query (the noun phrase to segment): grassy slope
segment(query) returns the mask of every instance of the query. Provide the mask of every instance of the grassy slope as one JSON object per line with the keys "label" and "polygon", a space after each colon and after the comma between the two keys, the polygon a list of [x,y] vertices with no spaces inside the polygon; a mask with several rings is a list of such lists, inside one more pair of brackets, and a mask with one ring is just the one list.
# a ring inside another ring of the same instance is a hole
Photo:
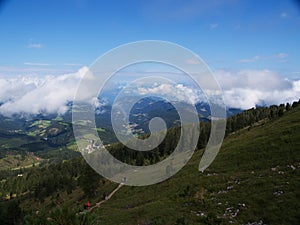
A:
{"label": "grassy slope", "polygon": [[211,166],[203,174],[197,171],[202,152],[196,152],[187,166],[172,178],[162,183],[146,187],[123,187],[107,202],[92,212],[93,223],[108,224],[145,224],[149,223],[158,224],[199,224],[204,223],[215,224],[220,223],[227,224],[231,221],[235,224],[244,224],[261,221],[267,224],[300,224],[300,175],[300,106],[286,113],[283,117],[271,122],[249,129],[245,129],[231,135],[224,141],[221,151]]}
{"label": "grassy slope", "polygon": [[23,160],[20,154],[14,154],[12,155],[7,155],[5,158],[1,158],[0,161],[0,170],[4,170],[8,169],[17,170],[23,167],[24,168],[28,168],[32,167],[33,164],[37,165],[43,160],[41,159],[32,154],[27,154]]}

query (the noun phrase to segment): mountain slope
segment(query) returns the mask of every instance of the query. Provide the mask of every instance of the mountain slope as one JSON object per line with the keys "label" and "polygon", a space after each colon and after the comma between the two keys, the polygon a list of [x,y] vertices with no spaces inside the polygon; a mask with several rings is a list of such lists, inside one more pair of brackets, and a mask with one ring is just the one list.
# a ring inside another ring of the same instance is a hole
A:
{"label": "mountain slope", "polygon": [[99,221],[103,224],[212,224],[226,224],[230,223],[239,224],[253,223],[258,224],[299,224],[300,220],[299,210],[300,206],[300,125],[300,107],[297,107],[275,121],[267,122],[250,129],[243,129],[231,135],[225,140],[221,151],[212,165],[203,173],[196,171],[202,151],[197,152],[191,161],[185,168],[172,178],[160,184],[147,187],[124,187],[108,202],[100,208],[94,210],[91,216],[95,218],[94,221]]}
{"label": "mountain slope", "polygon": [[[61,224],[187,224],[299,224],[300,220],[298,209],[300,205],[299,181],[300,157],[300,106],[285,111],[284,106],[275,111],[274,107],[262,109],[252,109],[229,119],[228,124],[228,134],[216,159],[210,167],[203,173],[198,172],[198,166],[203,150],[198,150],[185,167],[172,178],[159,184],[145,187],[133,187],[123,186],[107,201],[90,211],[82,214],[84,202],[90,201],[92,206],[101,201],[118,186],[96,174],[80,156],[76,158],[54,165],[32,168],[25,171],[21,177],[16,174],[10,177],[6,176],[1,182],[2,196],[10,196],[10,200],[3,200],[0,204],[0,213],[2,220],[11,221],[7,224],[14,224],[13,216],[26,224],[59,224],[58,220],[65,221]],[[238,131],[237,127],[245,127]],[[121,152],[123,148],[115,149]],[[16,210],[7,210],[12,207]],[[255,116],[262,113],[261,117]],[[171,140],[175,139],[172,134]]]}

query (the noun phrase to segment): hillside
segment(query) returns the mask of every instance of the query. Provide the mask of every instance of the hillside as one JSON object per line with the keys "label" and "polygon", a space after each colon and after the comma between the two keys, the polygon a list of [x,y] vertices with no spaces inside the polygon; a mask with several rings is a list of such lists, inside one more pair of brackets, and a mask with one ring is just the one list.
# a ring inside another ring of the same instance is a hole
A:
{"label": "hillside", "polygon": [[167,181],[160,184],[147,187],[124,187],[115,195],[113,199],[94,211],[91,215],[104,224],[216,224],[220,223],[227,224],[299,224],[300,220],[300,175],[300,106],[286,113],[282,118],[248,129],[243,129],[229,136],[224,142],[221,151],[212,165],[203,174],[197,171],[199,161],[202,151],[197,152],[187,166],[175,176]]}
{"label": "hillside", "polygon": [[[159,184],[145,187],[134,187],[122,186],[116,193],[112,192],[119,186],[95,174],[80,156],[56,165],[46,165],[42,167],[28,168],[21,177],[14,174],[1,181],[2,196],[8,196],[6,201],[0,202],[0,215],[5,224],[13,224],[17,221],[22,221],[26,224],[231,224],[299,224],[300,193],[299,189],[300,181],[299,173],[300,165],[300,107],[296,103],[292,109],[279,113],[283,107],[252,109],[229,119],[227,131],[228,134],[216,159],[210,167],[203,173],[198,172],[198,166],[203,150],[197,150],[189,163],[177,174],[168,180]],[[93,206],[111,193],[115,194],[111,198],[89,212],[83,210],[83,205],[89,200]],[[258,114],[264,114],[263,119],[259,120]],[[273,109],[279,109],[276,118]]]}

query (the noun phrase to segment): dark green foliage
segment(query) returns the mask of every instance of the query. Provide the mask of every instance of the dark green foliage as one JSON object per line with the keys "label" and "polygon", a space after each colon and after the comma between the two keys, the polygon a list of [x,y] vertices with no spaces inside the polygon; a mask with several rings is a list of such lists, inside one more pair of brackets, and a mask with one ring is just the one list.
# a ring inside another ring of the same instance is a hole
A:
{"label": "dark green foliage", "polygon": [[186,221],[184,217],[181,217],[176,220],[176,225],[187,225]]}
{"label": "dark green foliage", "polygon": [[25,216],[24,220],[24,224],[27,225],[79,225],[88,225],[92,223],[90,223],[86,214],[78,215],[77,215],[71,210],[67,207],[58,207],[48,214],[46,210],[45,209],[35,212],[35,214],[27,215]]}
{"label": "dark green foliage", "polygon": [[[82,168],[87,166],[84,160],[80,158],[76,158],[76,159],[56,165],[55,164],[47,166],[40,168],[33,168],[23,175],[22,177],[14,176],[9,179],[5,182],[0,184],[0,191],[4,193],[11,191],[18,195],[22,193],[28,193],[29,196],[33,197],[41,202],[43,202],[46,197],[51,196],[54,192],[61,191],[66,191],[70,193],[76,188],[77,184],[77,179],[83,172]],[[99,176],[96,177],[99,178]]]}
{"label": "dark green foliage", "polygon": [[0,214],[1,224],[9,225],[13,225],[18,224],[21,222],[22,216],[21,210],[19,206],[19,202],[16,200],[13,200],[5,202],[0,202]]}
{"label": "dark green foliage", "polygon": [[88,164],[84,164],[82,168],[81,169],[82,172],[79,178],[79,185],[82,189],[84,191],[85,195],[89,197],[93,197],[97,194],[96,191],[100,184],[100,175],[93,170]]}
{"label": "dark green foliage", "polygon": [[[181,132],[179,127],[173,127],[168,130],[166,137],[162,143],[158,147],[151,151],[141,152],[130,149],[120,143],[112,144],[109,149],[112,155],[116,158],[126,163],[139,166],[142,165],[154,164],[162,160],[171,154],[177,145]],[[283,103],[279,106],[274,105],[269,107],[260,107],[255,109],[253,108],[242,112],[227,119],[226,135],[247,127],[251,127],[260,121],[268,119],[273,120],[279,117],[283,116],[286,109],[285,105]],[[211,127],[209,122],[200,122],[200,135],[198,141],[197,148],[200,149],[204,148],[206,145],[210,135],[210,131]],[[147,137],[147,135],[140,137],[142,139]]]}
{"label": "dark green foliage", "polygon": [[294,101],[292,104],[293,109],[294,108],[298,106],[299,102]]}

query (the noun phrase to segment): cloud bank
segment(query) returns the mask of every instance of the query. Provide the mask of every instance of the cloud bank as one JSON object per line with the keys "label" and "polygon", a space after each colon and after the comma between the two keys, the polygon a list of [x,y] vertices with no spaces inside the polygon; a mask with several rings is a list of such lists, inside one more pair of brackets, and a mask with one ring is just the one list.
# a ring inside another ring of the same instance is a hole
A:
{"label": "cloud bank", "polygon": [[68,74],[57,76],[46,76],[40,77],[34,76],[26,77],[28,76],[8,79],[0,79],[0,101],[2,104],[0,107],[0,113],[6,115],[11,115],[16,113],[29,114],[37,114],[42,113],[49,114],[53,113],[62,114],[68,110],[67,104],[72,101],[80,80],[87,70],[87,68],[83,67],[76,73]]}
{"label": "cloud bank", "polygon": [[[221,70],[215,72],[215,76],[223,91],[223,95],[226,106],[232,108],[249,109],[258,106],[273,105],[271,104],[291,103],[300,99],[300,80],[293,81],[285,78],[274,72],[267,70],[244,70],[236,72]],[[157,84],[152,87],[141,87],[137,89],[137,93],[144,95],[147,94],[159,94],[163,96],[170,97],[174,100],[181,101],[187,101],[187,99],[194,104],[198,102],[205,101],[205,97],[202,91],[189,86],[185,86],[181,84],[172,85],[168,84]],[[201,82],[206,82],[204,78]]]}
{"label": "cloud bank", "polygon": [[[0,78],[0,113],[4,115],[23,114],[37,114],[41,113],[48,114],[52,113],[63,114],[68,110],[68,105],[73,99],[79,83],[81,79],[88,69],[84,66],[78,72],[56,76],[28,76],[9,78]],[[297,101],[300,97],[300,80],[292,80],[286,79],[274,72],[267,70],[244,70],[236,72],[221,70],[215,72],[215,76],[223,90],[224,94],[225,103],[227,107],[247,109],[261,105],[269,105]],[[204,100],[202,90],[197,90],[191,86],[180,84],[156,84],[151,87],[138,87],[135,92],[142,95],[158,93],[165,96],[177,96],[175,100],[182,101],[187,101],[187,95],[190,102],[196,103]],[[95,106],[100,103],[96,101]]]}
{"label": "cloud bank", "polygon": [[221,86],[223,90],[225,102],[228,107],[247,109],[254,107],[258,105],[268,105],[292,102],[300,99],[300,80],[294,81],[287,79],[282,77],[276,73],[268,70],[244,70],[238,72],[216,71],[215,75]]}
{"label": "cloud bank", "polygon": [[157,84],[152,87],[138,87],[136,91],[137,94],[141,95],[145,95],[158,94],[162,97],[164,97],[173,100],[171,101],[187,102],[193,104],[195,104],[202,101],[206,101],[206,99],[202,91],[197,89],[185,86],[182,84],[173,84],[175,85],[169,84]]}

